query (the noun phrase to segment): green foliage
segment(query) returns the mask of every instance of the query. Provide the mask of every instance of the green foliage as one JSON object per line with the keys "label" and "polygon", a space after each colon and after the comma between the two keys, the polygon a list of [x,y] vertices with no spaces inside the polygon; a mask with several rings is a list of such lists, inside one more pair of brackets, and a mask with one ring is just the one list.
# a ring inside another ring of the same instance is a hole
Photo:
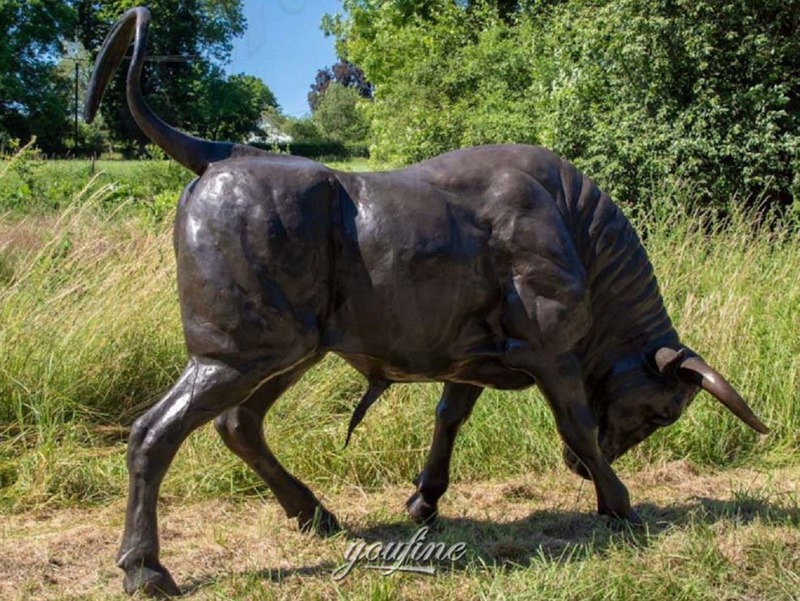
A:
{"label": "green foliage", "polygon": [[[104,194],[97,202],[116,212],[139,215],[156,222],[172,216],[181,189],[191,180],[191,174],[173,161],[162,160],[163,154],[157,154],[155,159],[137,162],[76,160],[72,161],[45,161],[35,147],[30,145],[21,151],[3,158],[0,164],[0,177],[3,183],[0,187],[0,213],[10,213],[18,218],[28,214],[51,214],[73,204],[75,197],[84,198],[82,192],[88,188],[93,190],[106,185]],[[150,147],[150,151],[161,151],[156,147]]]}
{"label": "green foliage", "polygon": [[[80,99],[84,97],[94,55],[113,24],[125,11],[141,4],[140,0],[38,0],[31,2],[0,0],[0,146],[10,139],[28,140],[37,135],[39,147],[46,153],[74,151],[76,147],[73,125],[75,110],[73,98],[75,63],[79,66],[78,89]],[[213,138],[242,141],[254,130],[261,111],[276,104],[274,95],[260,79],[245,75],[226,76],[219,65],[229,58],[234,37],[243,34],[245,25],[241,0],[154,0],[148,4],[154,16],[148,43],[149,54],[170,56],[170,61],[148,63],[143,79],[144,92],[155,111],[167,121],[197,134]],[[126,151],[142,153],[147,140],[130,116],[125,95],[125,77],[116,77],[112,81],[101,109],[102,118],[90,126],[80,123],[78,152],[97,154],[108,148],[112,139],[122,144]]]}
{"label": "green foliage", "polygon": [[294,142],[304,143],[318,141],[322,139],[322,135],[317,127],[316,123],[310,118],[301,118],[287,117],[283,124],[282,131],[291,137]]}
{"label": "green foliage", "polygon": [[280,152],[309,158],[326,162],[330,160],[339,161],[352,158],[364,158],[369,156],[368,149],[363,143],[344,143],[321,139],[313,139],[307,141],[266,144],[252,141],[249,145],[274,152]]}
{"label": "green foliage", "polygon": [[375,101],[367,109],[374,137],[375,157],[403,164],[466,145],[512,141],[546,145],[576,162],[616,198],[649,200],[662,189],[691,189],[695,204],[726,204],[729,197],[767,197],[786,205],[800,198],[800,2],[733,0],[724,2],[676,0],[576,0],[523,3],[513,11],[492,1],[408,0],[388,3],[371,0],[345,0],[346,17],[327,17],[324,27],[337,37],[340,53],[361,66],[375,87]]}
{"label": "green foliage", "polygon": [[363,142],[369,133],[369,125],[362,111],[362,107],[366,103],[355,88],[345,86],[335,82],[328,85],[325,92],[318,97],[312,118],[313,122],[323,137],[336,142]]}
{"label": "green foliage", "polygon": [[69,128],[66,108],[71,88],[69,80],[56,70],[56,59],[60,50],[61,36],[74,27],[74,16],[69,3],[58,0],[0,0],[0,140],[19,139],[27,142],[33,136],[38,136],[41,149],[49,153],[63,150],[62,140]]}
{"label": "green foliage", "polygon": [[[272,113],[269,117],[268,129],[279,132],[284,135],[289,137],[292,141],[280,141],[266,142],[255,140],[248,144],[275,152],[281,152],[324,161],[369,157],[369,149],[361,137],[352,142],[346,137],[348,132],[357,131],[353,138],[363,133],[354,128],[352,121],[344,122],[343,129],[345,134],[344,139],[338,139],[327,132],[323,133],[318,125],[318,121],[313,117],[296,118]],[[366,128],[366,124],[361,117],[361,125]]]}
{"label": "green foliage", "polygon": [[284,115],[278,107],[267,107],[262,113],[260,123],[260,132],[255,141],[260,145],[273,143],[284,144],[288,142],[304,144],[308,143],[327,142],[314,121],[310,116],[296,117]]}
{"label": "green foliage", "polygon": [[270,108],[278,108],[275,96],[262,80],[254,76],[241,74],[225,77],[221,69],[213,68],[192,83],[193,112],[187,124],[188,128],[202,137],[209,139],[242,142],[250,135],[258,131],[257,124],[263,112]]}
{"label": "green foliage", "polygon": [[367,76],[376,86],[375,102],[365,108],[371,122],[375,144],[372,150],[376,158],[396,163],[416,161],[457,147],[486,143],[535,142],[535,127],[529,116],[533,100],[529,94],[531,61],[529,44],[521,43],[518,29],[503,20],[489,3],[473,3],[468,7],[445,0],[433,0],[423,3],[402,2],[387,4],[368,2],[346,2],[349,20],[327,20],[328,30],[339,38],[341,50],[352,60],[363,67]]}
{"label": "green foliage", "polygon": [[[87,124],[83,118],[83,100],[86,96],[93,64],[90,54],[79,41],[71,40],[62,43],[62,54],[56,68],[59,77],[70,81],[73,88],[70,98],[66,98],[66,106],[62,108],[67,114],[69,123],[73,125],[62,142],[66,142],[69,150],[74,155],[97,156],[110,148],[110,132],[102,115],[97,115],[93,123]],[[78,117],[78,139],[75,140],[74,127],[76,112]],[[77,80],[77,103],[74,97],[74,89]]]}
{"label": "green foliage", "polygon": [[[540,56],[556,56],[550,76],[543,78],[544,87],[538,112],[542,117],[541,138],[544,143],[582,159],[578,162],[612,193],[621,198],[644,197],[657,181],[691,188],[697,202],[711,204],[735,194],[743,197],[765,195],[787,204],[799,191],[796,185],[800,155],[800,103],[797,18],[798,2],[645,2],[638,0],[620,0],[599,6],[563,5],[553,10],[548,21],[550,38],[540,46]],[[531,34],[539,33],[532,23]]]}
{"label": "green foliage", "polygon": [[9,154],[1,157],[0,175],[5,185],[0,190],[0,208],[24,213],[29,207],[25,206],[29,199],[41,197],[44,192],[39,168],[44,164],[39,149],[35,146],[36,138],[34,138],[25,146],[19,149],[19,141],[15,139],[7,141],[7,150]]}
{"label": "green foliage", "polygon": [[356,90],[361,98],[372,99],[373,87],[364,77],[363,71],[359,67],[341,59],[332,67],[318,70],[314,82],[308,95],[309,105],[312,111],[316,111],[318,101],[327,91],[329,86],[334,83]]}
{"label": "green foliage", "polygon": [[90,124],[85,123],[82,118],[78,120],[78,146],[76,154],[96,157],[101,155],[105,152],[112,152],[112,145],[110,133],[101,114]]}
{"label": "green foliage", "polygon": [[[189,54],[201,54],[209,60],[224,61],[228,59],[233,47],[233,38],[243,34],[246,26],[241,0],[152,0],[146,4],[153,14],[153,21],[151,27],[152,44],[150,48],[152,54],[174,54],[175,52]],[[144,4],[139,0],[78,0],[76,8],[78,15],[81,40],[86,48],[95,49],[99,47],[112,25],[126,11]]]}

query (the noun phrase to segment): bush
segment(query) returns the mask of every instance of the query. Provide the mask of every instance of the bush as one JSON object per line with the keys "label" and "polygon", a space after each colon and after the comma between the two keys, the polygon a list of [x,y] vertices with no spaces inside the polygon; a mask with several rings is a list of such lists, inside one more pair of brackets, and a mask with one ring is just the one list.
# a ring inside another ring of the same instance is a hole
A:
{"label": "bush", "polygon": [[369,156],[369,150],[365,144],[353,143],[347,143],[325,140],[311,141],[269,144],[254,142],[249,145],[266,150],[281,152],[313,159],[319,159],[342,160],[352,158],[365,158]]}
{"label": "bush", "polygon": [[317,100],[312,119],[324,138],[343,143],[358,143],[366,139],[369,133],[369,125],[361,108],[366,103],[355,88],[345,86],[334,82],[329,85],[326,90]]}
{"label": "bush", "polygon": [[511,18],[498,12],[492,0],[376,3],[363,0],[346,0],[347,19],[328,18],[327,26],[349,59],[361,66],[375,87],[375,100],[367,109],[374,137],[373,158],[406,164],[463,146],[499,142],[535,143],[550,147],[581,167],[619,200],[653,200],[665,190],[689,190],[696,205],[726,205],[732,196],[752,200],[769,199],[783,206],[800,203],[800,43],[796,23],[800,0],[691,0],[574,0],[527,3]]}
{"label": "bush", "polygon": [[[3,184],[0,188],[0,211],[9,211],[18,216],[34,213],[50,213],[60,210],[73,203],[76,196],[81,198],[81,192],[88,187],[95,189],[105,184],[110,185],[101,202],[109,208],[115,210],[129,199],[134,199],[125,210],[136,212],[159,220],[172,213],[181,190],[191,179],[192,175],[175,162],[161,159],[137,161],[44,160],[35,148],[30,145],[10,156],[3,158],[0,167],[0,174]],[[167,198],[172,198],[171,204],[167,204]]]}

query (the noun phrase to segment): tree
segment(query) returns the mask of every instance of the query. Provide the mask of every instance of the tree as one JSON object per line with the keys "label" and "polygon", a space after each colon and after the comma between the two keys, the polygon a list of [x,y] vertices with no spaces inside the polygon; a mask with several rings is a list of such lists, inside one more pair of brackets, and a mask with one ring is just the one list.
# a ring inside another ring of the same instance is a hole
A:
{"label": "tree", "polygon": [[[110,135],[104,120],[101,115],[90,124],[85,123],[83,119],[83,100],[86,95],[91,74],[91,58],[88,51],[78,42],[73,40],[62,43],[62,55],[56,67],[57,76],[71,83],[71,92],[66,104],[66,112],[69,123],[74,125],[77,121],[78,133],[76,140],[74,126],[70,130],[70,134],[65,137],[69,140],[69,148],[76,153],[92,155],[98,155],[110,148]],[[74,95],[77,86],[77,97]]]}
{"label": "tree", "polygon": [[56,152],[63,149],[62,140],[69,130],[66,108],[71,88],[70,80],[60,75],[56,67],[63,37],[74,28],[74,14],[67,2],[55,0],[0,0],[0,137],[15,138],[25,141],[37,135],[39,147],[46,152]]}
{"label": "tree", "polygon": [[312,120],[324,138],[338,142],[364,142],[369,132],[369,125],[364,116],[359,110],[358,104],[363,101],[358,91],[353,87],[348,87],[337,82],[333,82],[328,85],[326,90],[317,101],[316,109],[313,113]]}
{"label": "tree", "polygon": [[374,136],[373,156],[395,162],[410,162],[461,146],[497,142],[526,142],[547,145],[578,164],[619,200],[635,200],[682,189],[698,204],[727,204],[731,198],[768,198],[783,204],[800,203],[800,0],[547,0],[507,2],[496,0],[398,0],[388,3],[371,0],[344,0],[345,16],[327,17],[323,27],[337,38],[337,52],[362,67],[368,80],[375,84],[375,100],[366,108]]}
{"label": "tree", "polygon": [[[72,122],[75,112],[73,97],[75,60],[80,67],[79,92],[83,99],[91,64],[83,47],[95,54],[107,33],[122,13],[139,4],[138,0],[0,0],[0,138],[19,138],[24,141],[38,134],[38,145],[47,152],[64,151],[66,139],[74,146]],[[149,103],[166,120],[198,134],[240,140],[248,136],[265,107],[276,106],[274,96],[264,83],[250,76],[224,76],[220,64],[228,59],[234,37],[243,33],[245,24],[241,0],[152,0],[149,4],[154,16],[148,43],[150,55],[170,57],[166,62],[148,63],[143,78],[143,87]],[[127,107],[124,76],[112,79],[99,123],[105,123],[111,136],[117,140],[137,144],[141,152],[148,141],[133,121]],[[93,151],[105,147],[106,131],[98,126],[90,128],[80,125],[82,141],[87,142],[91,137]]]}
{"label": "tree", "polygon": [[286,141],[294,143],[314,143],[324,141],[324,136],[322,135],[311,117],[294,117],[282,114],[279,110],[271,110],[261,117],[268,125],[266,130],[272,132],[278,136],[286,136]]}
{"label": "tree", "polygon": [[257,77],[242,74],[225,77],[219,68],[211,68],[209,73],[199,76],[192,89],[192,95],[195,99],[193,115],[187,123],[190,129],[202,137],[210,139],[244,142],[249,134],[258,132],[258,122],[263,112],[269,108],[277,109],[277,101],[271,90]]}
{"label": "tree", "polygon": [[360,97],[371,100],[373,96],[373,85],[366,80],[362,69],[344,60],[340,61],[329,68],[319,69],[316,74],[315,81],[311,86],[311,90],[308,95],[308,100],[311,110],[315,111],[318,103],[329,87],[333,83],[356,90]]}
{"label": "tree", "polygon": [[[153,14],[148,43],[148,54],[172,57],[189,57],[183,60],[148,63],[143,73],[143,91],[156,112],[169,122],[190,130],[195,126],[208,129],[208,121],[202,118],[204,111],[197,108],[208,100],[199,96],[210,88],[221,89],[219,66],[229,59],[233,38],[243,34],[246,25],[241,0],[151,0],[148,5]],[[95,53],[113,24],[123,12],[140,4],[141,0],[76,0],[80,38],[85,47]],[[101,111],[115,139],[122,141],[136,140],[141,151],[148,142],[130,116],[125,99],[125,79],[117,76],[110,84]],[[254,91],[252,87],[234,81],[225,91],[248,89]],[[238,126],[232,130],[240,131]]]}
{"label": "tree", "polygon": [[281,131],[291,137],[292,142],[297,143],[318,142],[323,140],[323,136],[312,118],[308,117],[285,117]]}
{"label": "tree", "polygon": [[531,57],[530,42],[521,40],[516,28],[504,22],[490,3],[460,2],[453,0],[407,0],[377,5],[369,0],[345,0],[347,18],[326,18],[325,29],[337,37],[337,51],[362,67],[368,79],[375,84],[375,101],[365,108],[374,139],[371,155],[392,162],[403,163],[423,159],[464,145],[515,141],[532,143],[535,139],[529,111],[531,99],[529,92]]}

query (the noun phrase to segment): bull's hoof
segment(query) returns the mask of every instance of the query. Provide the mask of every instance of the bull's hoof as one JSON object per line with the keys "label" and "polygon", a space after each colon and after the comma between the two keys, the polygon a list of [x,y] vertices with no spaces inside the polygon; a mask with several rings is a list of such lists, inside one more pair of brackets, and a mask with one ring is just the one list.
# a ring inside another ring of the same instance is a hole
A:
{"label": "bull's hoof", "polygon": [[142,566],[126,570],[123,585],[125,592],[130,595],[138,593],[143,593],[149,597],[162,598],[166,598],[180,595],[181,591],[167,570],[159,564],[155,567]]}
{"label": "bull's hoof", "polygon": [[432,524],[437,519],[438,511],[436,505],[432,505],[426,501],[418,491],[411,495],[406,504],[407,510],[410,516],[416,523],[423,524]]}
{"label": "bull's hoof", "polygon": [[340,532],[342,529],[335,515],[320,505],[315,508],[313,512],[301,512],[297,517],[300,530],[305,533],[309,532],[313,532],[321,536],[329,536]]}
{"label": "bull's hoof", "polygon": [[627,510],[618,512],[607,509],[603,509],[599,510],[599,514],[607,517],[616,522],[621,522],[633,526],[643,525],[643,521],[639,516],[632,508],[628,508]]}

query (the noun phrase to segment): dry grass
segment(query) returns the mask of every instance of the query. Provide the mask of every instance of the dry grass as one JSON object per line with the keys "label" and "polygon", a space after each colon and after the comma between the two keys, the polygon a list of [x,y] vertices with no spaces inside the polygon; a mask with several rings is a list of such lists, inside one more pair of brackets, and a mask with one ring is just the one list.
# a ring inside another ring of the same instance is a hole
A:
{"label": "dry grass", "polygon": [[[800,588],[800,469],[702,471],[681,460],[626,475],[636,507],[648,525],[641,532],[617,528],[592,513],[593,489],[561,471],[501,481],[462,482],[453,486],[442,502],[443,521],[429,534],[429,540],[468,543],[468,554],[456,565],[439,565],[437,575],[383,575],[357,567],[339,584],[330,578],[351,540],[381,541],[408,540],[415,530],[402,513],[409,487],[390,487],[373,494],[354,487],[325,500],[344,522],[346,533],[326,540],[299,533],[273,500],[237,502],[215,500],[186,504],[183,499],[167,497],[161,505],[162,558],[191,599],[390,599],[438,598],[648,599],[792,599]],[[121,599],[121,574],[113,562],[122,527],[123,503],[117,502],[101,508],[32,511],[4,519],[0,547],[0,596],[4,599]]]}

